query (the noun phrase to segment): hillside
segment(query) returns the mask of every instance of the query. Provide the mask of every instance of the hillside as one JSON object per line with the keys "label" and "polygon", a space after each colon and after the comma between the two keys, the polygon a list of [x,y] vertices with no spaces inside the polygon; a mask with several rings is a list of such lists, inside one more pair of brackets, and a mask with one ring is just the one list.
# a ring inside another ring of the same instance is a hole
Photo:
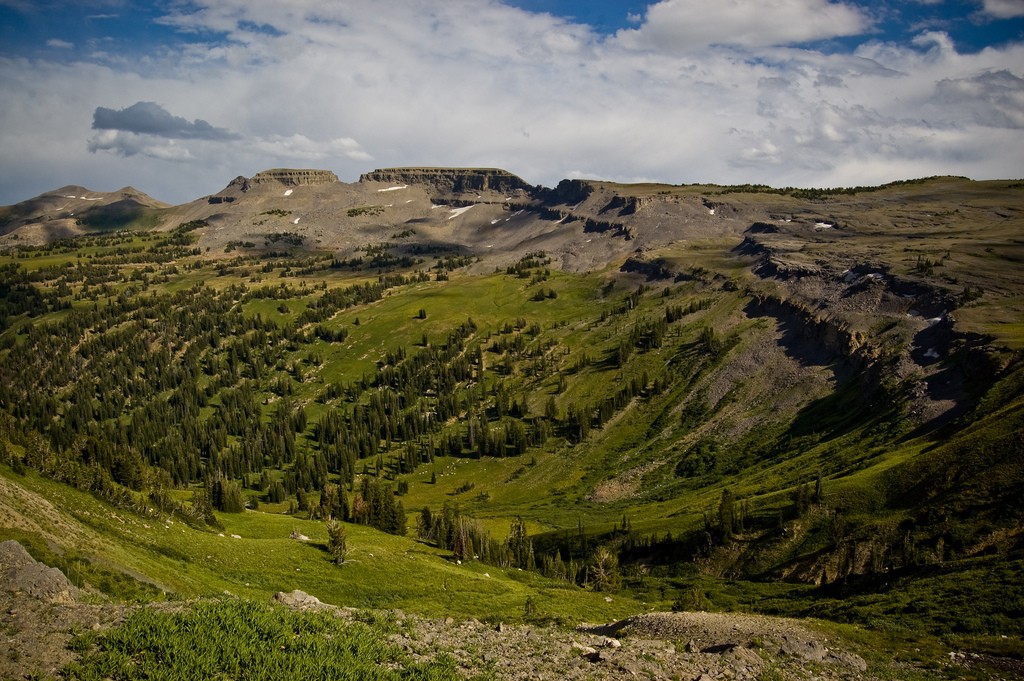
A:
{"label": "hillside", "polygon": [[[638,185],[572,180],[544,189],[498,169],[391,168],[343,184],[330,171],[277,169],[233,180],[220,191],[182,206],[165,206],[129,189],[107,194],[66,187],[0,211],[0,539],[18,539],[46,563],[79,569],[81,585],[114,600],[201,596],[225,591],[258,601],[298,587],[334,605],[401,609],[427,617],[549,618],[561,624],[619,620],[646,610],[709,610],[824,619],[915,667],[936,663],[951,648],[1004,658],[1023,655],[1024,475],[1024,372],[1024,184],[942,177],[847,189]],[[327,518],[343,519],[352,555],[339,568],[327,555]],[[294,529],[320,548],[288,539]]]}

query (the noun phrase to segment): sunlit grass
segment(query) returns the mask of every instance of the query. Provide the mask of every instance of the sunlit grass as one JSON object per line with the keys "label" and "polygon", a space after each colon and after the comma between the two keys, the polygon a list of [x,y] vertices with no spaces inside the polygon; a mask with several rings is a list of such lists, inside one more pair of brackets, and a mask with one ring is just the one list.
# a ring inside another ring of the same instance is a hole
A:
{"label": "sunlit grass", "polygon": [[84,652],[82,659],[63,669],[63,678],[84,680],[101,678],[167,680],[187,678],[302,679],[318,678],[403,679],[457,679],[453,657],[443,656],[432,662],[413,662],[398,645],[386,641],[396,628],[385,620],[345,621],[325,612],[297,613],[284,608],[242,600],[199,603],[177,611],[138,610],[120,626],[100,635],[82,634],[70,645]]}

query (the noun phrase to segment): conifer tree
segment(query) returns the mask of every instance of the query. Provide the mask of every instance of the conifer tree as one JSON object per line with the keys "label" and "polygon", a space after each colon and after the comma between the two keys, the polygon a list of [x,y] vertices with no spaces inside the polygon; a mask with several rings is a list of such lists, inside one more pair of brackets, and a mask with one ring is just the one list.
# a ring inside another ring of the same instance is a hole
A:
{"label": "conifer tree", "polygon": [[346,560],[348,548],[347,545],[347,533],[343,523],[336,520],[328,520],[326,523],[326,528],[328,535],[328,551],[337,565],[342,565]]}

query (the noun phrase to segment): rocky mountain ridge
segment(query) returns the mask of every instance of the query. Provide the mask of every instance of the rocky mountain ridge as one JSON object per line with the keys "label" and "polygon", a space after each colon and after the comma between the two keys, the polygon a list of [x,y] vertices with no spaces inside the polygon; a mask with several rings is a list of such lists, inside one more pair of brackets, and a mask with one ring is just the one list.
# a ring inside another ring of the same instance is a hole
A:
{"label": "rocky mountain ridge", "polygon": [[440,194],[464,194],[480,192],[494,192],[509,195],[519,192],[531,192],[534,188],[519,177],[505,170],[492,168],[452,168],[430,167],[396,167],[379,169],[360,175],[359,183],[377,182],[392,185],[426,185]]}
{"label": "rocky mountain ridge", "polygon": [[544,252],[562,270],[580,272],[611,268],[652,281],[683,280],[706,275],[694,255],[712,249],[737,269],[729,284],[746,288],[753,300],[750,314],[770,316],[798,330],[788,341],[793,353],[841,357],[857,370],[874,365],[874,373],[907,382],[913,411],[923,422],[955,416],[978,377],[992,376],[1010,360],[1004,343],[960,308],[983,291],[1005,291],[1010,309],[1021,305],[1021,282],[1007,282],[1005,269],[993,270],[992,252],[1006,258],[1024,258],[1021,244],[1011,238],[1024,227],[1020,185],[1009,182],[973,182],[960,178],[931,178],[882,187],[811,192],[713,186],[623,185],[591,180],[563,180],[553,189],[532,186],[508,171],[490,168],[395,167],[368,171],[355,183],[341,183],[333,172],[313,169],[272,169],[233,180],[218,193],[178,206],[165,206],[130,188],[104,194],[68,186],[0,211],[0,247],[82,233],[93,227],[129,226],[144,218],[149,225],[169,230],[186,223],[194,226],[199,248],[212,259],[276,249],[283,238],[301,250],[334,252],[339,259],[358,257],[366,248],[384,245],[395,255],[422,259],[425,252],[478,258],[480,272],[507,265],[535,252]]}

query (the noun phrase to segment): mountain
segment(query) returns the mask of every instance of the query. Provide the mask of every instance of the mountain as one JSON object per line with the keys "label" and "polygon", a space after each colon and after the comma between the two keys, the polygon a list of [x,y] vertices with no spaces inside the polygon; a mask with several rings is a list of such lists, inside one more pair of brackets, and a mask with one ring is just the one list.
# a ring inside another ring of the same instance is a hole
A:
{"label": "mountain", "polygon": [[0,208],[0,235],[7,236],[16,233],[16,237],[9,237],[29,243],[44,243],[57,239],[76,236],[90,229],[108,229],[143,222],[152,211],[168,208],[166,205],[131,187],[126,187],[114,192],[95,192],[80,186],[70,185],[40,195],[32,199],[11,206]]}
{"label": "mountain", "polygon": [[[644,609],[745,610],[858,624],[898,654],[953,646],[991,655],[1019,654],[1024,551],[1024,372],[1020,361],[1024,340],[1024,184],[937,176],[880,186],[832,189],[618,184],[580,179],[540,188],[500,169],[410,167],[377,169],[348,184],[323,169],[274,169],[233,180],[219,191],[183,205],[165,206],[129,189],[103,195],[66,187],[0,211],[0,466],[8,537],[119,592],[194,595],[227,590],[255,598],[298,587],[336,605],[391,606],[428,615],[535,617],[620,619]],[[331,567],[325,552],[344,558],[344,541],[329,538],[324,518],[343,518],[359,563]],[[245,537],[246,565],[234,565],[220,535]],[[314,538],[315,549],[288,538],[288,532]],[[493,574],[493,594],[472,595]]]}

